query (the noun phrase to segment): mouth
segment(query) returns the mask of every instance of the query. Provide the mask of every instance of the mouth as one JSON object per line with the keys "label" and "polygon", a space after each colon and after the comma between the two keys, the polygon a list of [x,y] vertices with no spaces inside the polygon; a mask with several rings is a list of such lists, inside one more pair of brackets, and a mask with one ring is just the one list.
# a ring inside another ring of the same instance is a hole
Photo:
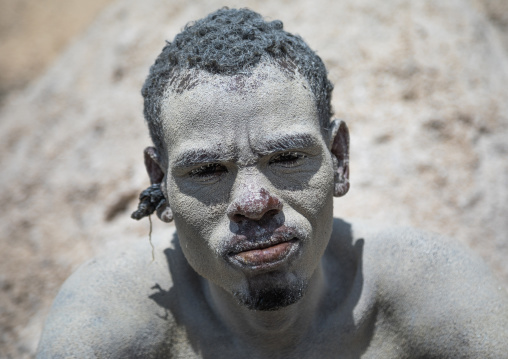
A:
{"label": "mouth", "polygon": [[243,251],[232,255],[238,261],[245,265],[252,266],[257,266],[265,264],[274,263],[282,260],[290,254],[292,248],[296,246],[297,238],[290,239],[291,240],[273,245],[269,245],[265,247]]}
{"label": "mouth", "polygon": [[234,240],[235,244],[230,249],[227,254],[228,260],[231,263],[252,269],[269,269],[284,262],[296,252],[299,246],[300,242],[299,238],[294,235],[293,231],[285,229],[277,232],[265,240],[255,241],[250,240],[245,236],[235,236]]}

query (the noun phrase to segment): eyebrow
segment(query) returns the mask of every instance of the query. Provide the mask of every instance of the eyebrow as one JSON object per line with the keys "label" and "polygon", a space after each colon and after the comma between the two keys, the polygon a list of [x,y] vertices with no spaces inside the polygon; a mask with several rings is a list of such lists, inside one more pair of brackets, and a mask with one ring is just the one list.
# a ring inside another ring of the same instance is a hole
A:
{"label": "eyebrow", "polygon": [[274,139],[269,139],[258,145],[256,145],[255,150],[261,156],[270,154],[276,152],[281,152],[296,149],[301,149],[316,146],[319,142],[315,137],[309,134],[287,134]]}
{"label": "eyebrow", "polygon": [[[233,148],[233,152],[227,151],[223,148],[219,146],[208,149],[202,148],[192,149],[188,149],[178,155],[172,167],[179,168],[186,168],[214,162],[225,162],[235,160],[238,156],[238,151]],[[254,152],[261,156],[268,155],[277,152],[282,152],[290,150],[309,148],[316,146],[319,142],[315,137],[309,134],[285,134],[276,138],[265,140],[263,143],[253,146]]]}
{"label": "eyebrow", "polygon": [[173,166],[182,168],[195,166],[197,165],[215,162],[224,162],[232,159],[233,156],[222,149],[217,147],[212,149],[190,149],[186,150],[177,156]]}

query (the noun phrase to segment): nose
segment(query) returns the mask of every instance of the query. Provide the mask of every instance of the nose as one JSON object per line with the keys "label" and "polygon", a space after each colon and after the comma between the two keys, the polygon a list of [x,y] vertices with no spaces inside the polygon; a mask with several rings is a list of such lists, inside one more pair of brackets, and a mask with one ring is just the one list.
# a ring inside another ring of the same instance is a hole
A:
{"label": "nose", "polygon": [[281,212],[283,206],[279,199],[271,194],[264,188],[250,188],[250,186],[244,186],[240,194],[229,206],[227,210],[227,214],[230,220],[237,223],[247,220],[253,220],[258,221],[265,217],[272,217]]}

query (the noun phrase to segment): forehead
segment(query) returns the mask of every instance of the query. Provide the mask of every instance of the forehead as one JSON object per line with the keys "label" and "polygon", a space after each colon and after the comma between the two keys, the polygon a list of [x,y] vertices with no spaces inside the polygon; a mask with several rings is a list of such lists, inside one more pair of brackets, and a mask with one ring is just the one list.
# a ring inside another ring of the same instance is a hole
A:
{"label": "forehead", "polygon": [[161,104],[161,117],[164,136],[167,148],[170,153],[183,147],[195,146],[199,144],[230,146],[237,145],[241,142],[253,143],[293,132],[311,132],[320,133],[316,102],[307,80],[297,73],[291,73],[280,67],[269,63],[262,63],[249,73],[230,76],[215,75],[202,71],[194,71],[171,80]]}

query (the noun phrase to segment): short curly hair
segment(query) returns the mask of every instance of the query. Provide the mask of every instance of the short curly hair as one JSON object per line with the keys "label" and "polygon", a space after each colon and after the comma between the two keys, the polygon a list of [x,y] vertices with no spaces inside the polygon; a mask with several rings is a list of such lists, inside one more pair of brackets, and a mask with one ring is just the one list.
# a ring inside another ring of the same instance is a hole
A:
{"label": "short curly hair", "polygon": [[222,75],[234,75],[253,67],[265,58],[272,59],[283,66],[287,60],[296,65],[297,70],[309,83],[315,98],[321,126],[324,133],[327,131],[332,114],[331,97],[333,86],[327,77],[327,71],[322,60],[300,37],[284,31],[282,22],[278,20],[268,22],[259,14],[248,9],[234,9],[222,8],[197,21],[187,24],[182,32],[177,35],[172,43],[168,42],[152,66],[142,89],[144,100],[144,115],[147,122],[152,140],[159,153],[165,148],[160,117],[161,100],[172,76],[182,70],[196,69]]}

